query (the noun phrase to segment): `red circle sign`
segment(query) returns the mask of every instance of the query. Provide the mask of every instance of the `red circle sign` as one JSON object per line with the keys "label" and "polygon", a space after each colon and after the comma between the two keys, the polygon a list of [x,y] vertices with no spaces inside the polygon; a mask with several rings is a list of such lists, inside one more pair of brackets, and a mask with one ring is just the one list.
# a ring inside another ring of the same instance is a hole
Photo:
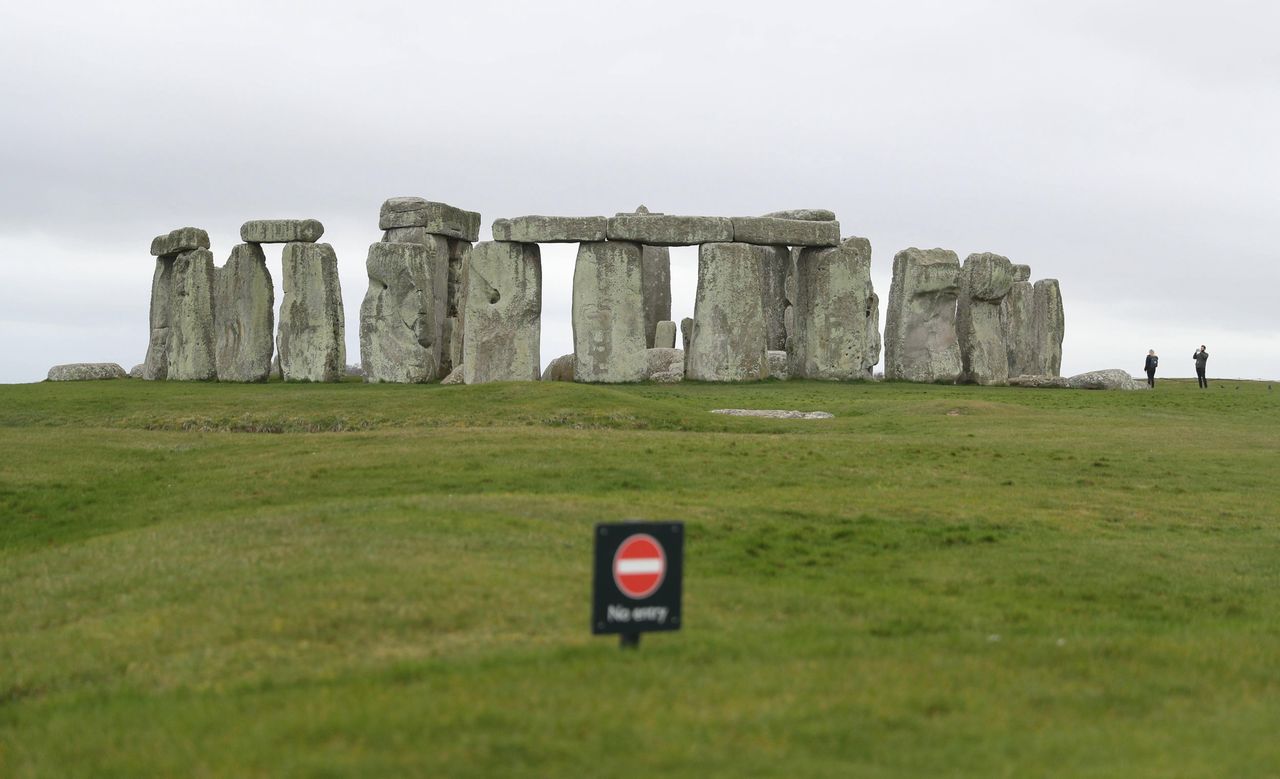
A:
{"label": "red circle sign", "polygon": [[616,585],[623,594],[633,599],[642,599],[650,596],[659,588],[665,577],[667,561],[663,547],[652,535],[642,533],[633,535],[624,540],[618,548],[613,561],[613,577]]}

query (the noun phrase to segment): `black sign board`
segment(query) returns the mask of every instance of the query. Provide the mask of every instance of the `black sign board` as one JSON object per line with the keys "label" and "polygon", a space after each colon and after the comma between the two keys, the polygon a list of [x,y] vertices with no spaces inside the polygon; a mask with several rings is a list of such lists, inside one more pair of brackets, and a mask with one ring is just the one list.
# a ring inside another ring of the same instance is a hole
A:
{"label": "black sign board", "polygon": [[592,633],[597,634],[622,634],[622,646],[636,646],[641,632],[679,630],[681,623],[684,525],[680,522],[626,522],[598,524],[595,529],[595,540]]}

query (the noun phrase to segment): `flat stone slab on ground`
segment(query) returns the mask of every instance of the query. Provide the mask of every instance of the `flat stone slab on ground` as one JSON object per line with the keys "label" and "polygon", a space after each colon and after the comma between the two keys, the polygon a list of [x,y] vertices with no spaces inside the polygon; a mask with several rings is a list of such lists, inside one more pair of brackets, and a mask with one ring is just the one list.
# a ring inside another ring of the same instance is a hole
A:
{"label": "flat stone slab on ground", "polygon": [[240,229],[240,236],[244,243],[285,243],[298,242],[315,243],[323,236],[324,230],[322,223],[314,219],[276,219],[274,220],[253,220],[245,222]]}
{"label": "flat stone slab on ground", "polygon": [[478,212],[467,211],[444,203],[430,201],[417,197],[398,197],[385,200],[380,212],[379,229],[384,230],[406,227],[422,227],[431,233],[473,242],[478,240],[481,216]]}
{"label": "flat stone slab on ground", "polygon": [[835,221],[807,221],[794,219],[767,217],[732,217],[734,242],[776,246],[837,246],[840,242],[840,224]]}
{"label": "flat stone slab on ground", "polygon": [[836,217],[833,211],[822,209],[795,209],[772,212],[762,215],[766,218],[788,219],[806,221],[835,221]]}
{"label": "flat stone slab on ground", "polygon": [[492,223],[493,240],[529,243],[566,243],[601,242],[606,240],[608,219],[602,216],[580,217],[568,217],[530,215],[506,219],[497,219]]}
{"label": "flat stone slab on ground", "polygon": [[1136,379],[1122,369],[1103,369],[1079,374],[1072,376],[1067,379],[1070,388],[1075,389],[1100,390],[1148,390],[1148,385],[1143,381]]}
{"label": "flat stone slab on ground", "polygon": [[128,378],[128,375],[121,366],[115,363],[75,363],[58,365],[51,367],[48,372],[47,381],[73,381],[96,380]]}
{"label": "flat stone slab on ground", "polygon": [[821,411],[812,411],[808,412],[795,410],[761,409],[715,409],[709,413],[736,416],[784,419],[827,419],[835,417],[832,413]]}
{"label": "flat stone slab on ground", "polygon": [[725,217],[656,215],[620,215],[607,220],[607,236],[609,240],[630,241],[653,246],[680,246],[733,241],[733,221]]}
{"label": "flat stone slab on ground", "polygon": [[1070,384],[1067,378],[1056,376],[1022,374],[1009,378],[1008,385],[1016,387],[1039,388],[1068,388]]}
{"label": "flat stone slab on ground", "polygon": [[151,245],[150,254],[157,257],[174,255],[198,249],[209,249],[211,244],[207,231],[193,227],[182,227],[154,238]]}

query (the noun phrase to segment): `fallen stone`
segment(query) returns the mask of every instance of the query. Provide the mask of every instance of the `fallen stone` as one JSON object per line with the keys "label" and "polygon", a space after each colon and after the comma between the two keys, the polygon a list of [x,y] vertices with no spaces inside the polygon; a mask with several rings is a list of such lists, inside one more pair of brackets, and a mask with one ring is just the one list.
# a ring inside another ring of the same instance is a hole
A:
{"label": "fallen stone", "polygon": [[322,223],[314,219],[306,219],[300,220],[285,219],[281,220],[255,220],[244,223],[240,231],[242,241],[249,243],[281,243],[302,242],[315,243],[323,236],[324,230]]}
{"label": "fallen stone", "polygon": [[646,350],[646,380],[658,383],[674,383],[682,381],[684,377],[684,353],[681,349],[667,348],[654,348]]}
{"label": "fallen stone", "polygon": [[465,373],[464,366],[459,363],[440,383],[443,385],[460,385],[465,384]]}
{"label": "fallen stone", "polygon": [[1073,389],[1106,390],[1140,390],[1147,389],[1147,384],[1134,378],[1124,370],[1118,369],[1106,369],[1082,373],[1070,377],[1066,380],[1069,387]]}
{"label": "fallen stone", "polygon": [[835,417],[830,412],[816,411],[807,412],[795,410],[738,409],[715,409],[710,413],[735,416],[783,419],[802,419],[806,420],[819,419],[827,419]]}
{"label": "fallen stone", "polygon": [[805,221],[793,219],[766,217],[732,217],[734,242],[774,246],[837,246],[840,242],[840,224],[835,221]]}
{"label": "fallen stone", "polygon": [[770,350],[785,350],[787,333],[786,326],[786,284],[791,265],[790,250],[785,246],[768,246],[762,245],[757,248],[761,263],[762,281],[762,303],[765,326],[766,348]]}
{"label": "fallen stone", "polygon": [[641,246],[641,272],[644,303],[644,330],[646,346],[652,348],[655,344],[657,322],[671,319],[671,283],[670,252],[667,247],[651,246]]}
{"label": "fallen stone", "polygon": [[654,344],[652,348],[675,348],[676,332],[677,328],[675,322],[668,320],[657,322],[655,331]]}
{"label": "fallen stone", "polygon": [[617,383],[642,381],[645,377],[645,334],[641,247],[632,243],[609,241],[581,243],[578,250],[572,289],[572,324],[575,352],[575,381],[589,383]]}
{"label": "fallen stone", "polygon": [[1068,388],[1070,385],[1068,379],[1058,376],[1029,375],[1025,374],[1023,375],[1011,376],[1008,382],[1009,386],[1033,388]]}
{"label": "fallen stone", "polygon": [[1054,279],[1043,279],[1036,282],[1033,287],[1033,303],[1035,326],[1035,373],[1046,375],[1061,375],[1062,346],[1065,330],[1064,308],[1058,281]]}
{"label": "fallen stone", "polygon": [[482,242],[474,245],[464,276],[460,306],[463,329],[463,354],[464,380],[467,385],[496,381],[535,381],[541,378],[539,351],[542,284],[540,253],[537,245],[511,242]]}
{"label": "fallen stone", "polygon": [[1026,264],[1013,264],[1012,267],[1013,282],[1025,282],[1029,280],[1031,275],[1031,267]]}
{"label": "fallen stone", "polygon": [[[1007,352],[1008,373],[1010,377],[1017,377],[1037,374],[1035,321],[1033,294],[1033,285],[1025,280],[1012,282],[1008,295],[1001,301],[1001,318]],[[1014,265],[1016,279],[1018,267],[1026,267]]]}
{"label": "fallen stone", "polygon": [[983,385],[1004,385],[1008,379],[1008,351],[1001,315],[1001,305],[1012,284],[1012,265],[1006,257],[990,253],[977,253],[968,256],[963,264],[956,316],[957,335],[961,353],[963,381]]}
{"label": "fallen stone", "polygon": [[788,380],[790,377],[789,356],[787,352],[783,350],[770,350],[766,352],[769,369],[769,377],[780,380]]}
{"label": "fallen stone", "polygon": [[48,370],[47,381],[76,381],[118,379],[130,377],[121,366],[115,363],[74,363],[53,366]]}
{"label": "fallen stone", "polygon": [[607,217],[564,217],[531,215],[495,220],[492,225],[493,240],[532,243],[564,243],[601,242],[606,240]]}
{"label": "fallen stone", "polygon": [[481,218],[480,213],[467,211],[442,203],[429,201],[418,197],[399,197],[385,200],[380,212],[379,229],[385,230],[408,227],[422,227],[429,233],[471,241],[478,241]]}
{"label": "fallen stone", "polygon": [[288,381],[335,382],[342,378],[346,363],[344,312],[336,256],[331,245],[322,243],[286,243],[283,252],[283,296],[277,338],[283,380]]}
{"label": "fallen stone", "polygon": [[962,367],[956,328],[956,303],[960,285],[961,267],[956,253],[942,249],[924,250],[910,248],[899,252],[895,257],[884,332],[885,374],[887,379],[921,382],[954,383],[961,373]]}
{"label": "fallen stone", "polygon": [[836,221],[836,216],[833,211],[822,209],[795,209],[767,213],[761,216],[766,218],[785,219],[804,221]]}
{"label": "fallen stone", "polygon": [[878,303],[871,277],[871,247],[867,238],[851,237],[836,248],[809,248],[801,252],[797,262],[789,374],[795,378],[834,380],[860,380],[869,378],[871,369],[879,360]]}
{"label": "fallen stone", "polygon": [[215,271],[214,316],[216,373],[219,381],[242,382],[265,382],[269,376],[274,348],[274,286],[261,245],[254,243],[243,243],[234,247],[226,264]]}
{"label": "fallen stone", "polygon": [[433,242],[426,245],[413,243],[375,243],[370,246],[366,263],[369,285],[360,310],[360,334],[361,358],[366,380],[371,383],[423,383],[440,378],[440,365],[445,349],[444,338],[449,246],[445,238],[436,235]]}
{"label": "fallen stone", "polygon": [[167,234],[158,236],[153,239],[150,252],[152,256],[163,257],[173,256],[180,253],[203,249],[209,249],[211,245],[208,234],[205,230],[193,227],[185,227],[173,230]]}
{"label": "fallen stone", "polygon": [[145,364],[141,363],[133,366],[130,370],[128,374],[130,378],[141,379],[145,377]]}
{"label": "fallen stone", "polygon": [[566,354],[552,360],[542,374],[541,381],[553,381],[572,382],[575,378],[575,360],[573,354]]}
{"label": "fallen stone", "polygon": [[203,381],[216,379],[214,324],[214,285],[215,268],[212,252],[201,249],[177,254],[172,261],[172,293],[170,309],[167,380]]}
{"label": "fallen stone", "polygon": [[608,219],[607,236],[609,240],[634,242],[654,246],[672,246],[695,245],[717,242],[732,242],[734,234],[733,223],[729,218],[716,217],[655,215],[621,215]]}
{"label": "fallen stone", "polygon": [[740,243],[708,243],[701,246],[699,252],[699,270],[694,319],[687,358],[686,378],[703,381],[755,381],[768,377],[766,333],[762,301],[762,250],[756,246]]}

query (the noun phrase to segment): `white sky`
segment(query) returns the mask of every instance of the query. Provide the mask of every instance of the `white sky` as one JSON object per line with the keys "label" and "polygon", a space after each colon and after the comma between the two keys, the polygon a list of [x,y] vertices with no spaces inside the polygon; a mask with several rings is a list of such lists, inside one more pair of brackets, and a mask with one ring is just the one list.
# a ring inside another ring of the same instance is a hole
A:
{"label": "white sky", "polygon": [[[482,239],[493,219],[524,214],[608,215],[640,205],[671,214],[746,215],[799,206],[835,209],[845,233],[871,239],[876,290],[886,300],[893,253],[908,246],[998,252],[1060,281],[1067,310],[1063,373],[1118,366],[1136,374],[1149,347],[1163,354],[1161,375],[1191,375],[1193,348],[1208,344],[1211,376],[1280,378],[1280,245],[1274,234],[1280,207],[1280,4],[1268,2],[718,2],[214,3],[0,3],[0,382],[40,381],[52,364],[81,361],[141,362],[146,349],[152,236],[186,224],[206,228],[221,264],[248,218],[320,218],[339,258],[347,317],[348,362],[358,362],[358,308],[366,287],[364,261],[384,198],[414,194],[483,213]],[[543,362],[572,350],[569,312],[574,246],[544,246]],[[696,249],[673,249],[673,318],[692,315]],[[267,253],[280,298],[279,249]]]}

